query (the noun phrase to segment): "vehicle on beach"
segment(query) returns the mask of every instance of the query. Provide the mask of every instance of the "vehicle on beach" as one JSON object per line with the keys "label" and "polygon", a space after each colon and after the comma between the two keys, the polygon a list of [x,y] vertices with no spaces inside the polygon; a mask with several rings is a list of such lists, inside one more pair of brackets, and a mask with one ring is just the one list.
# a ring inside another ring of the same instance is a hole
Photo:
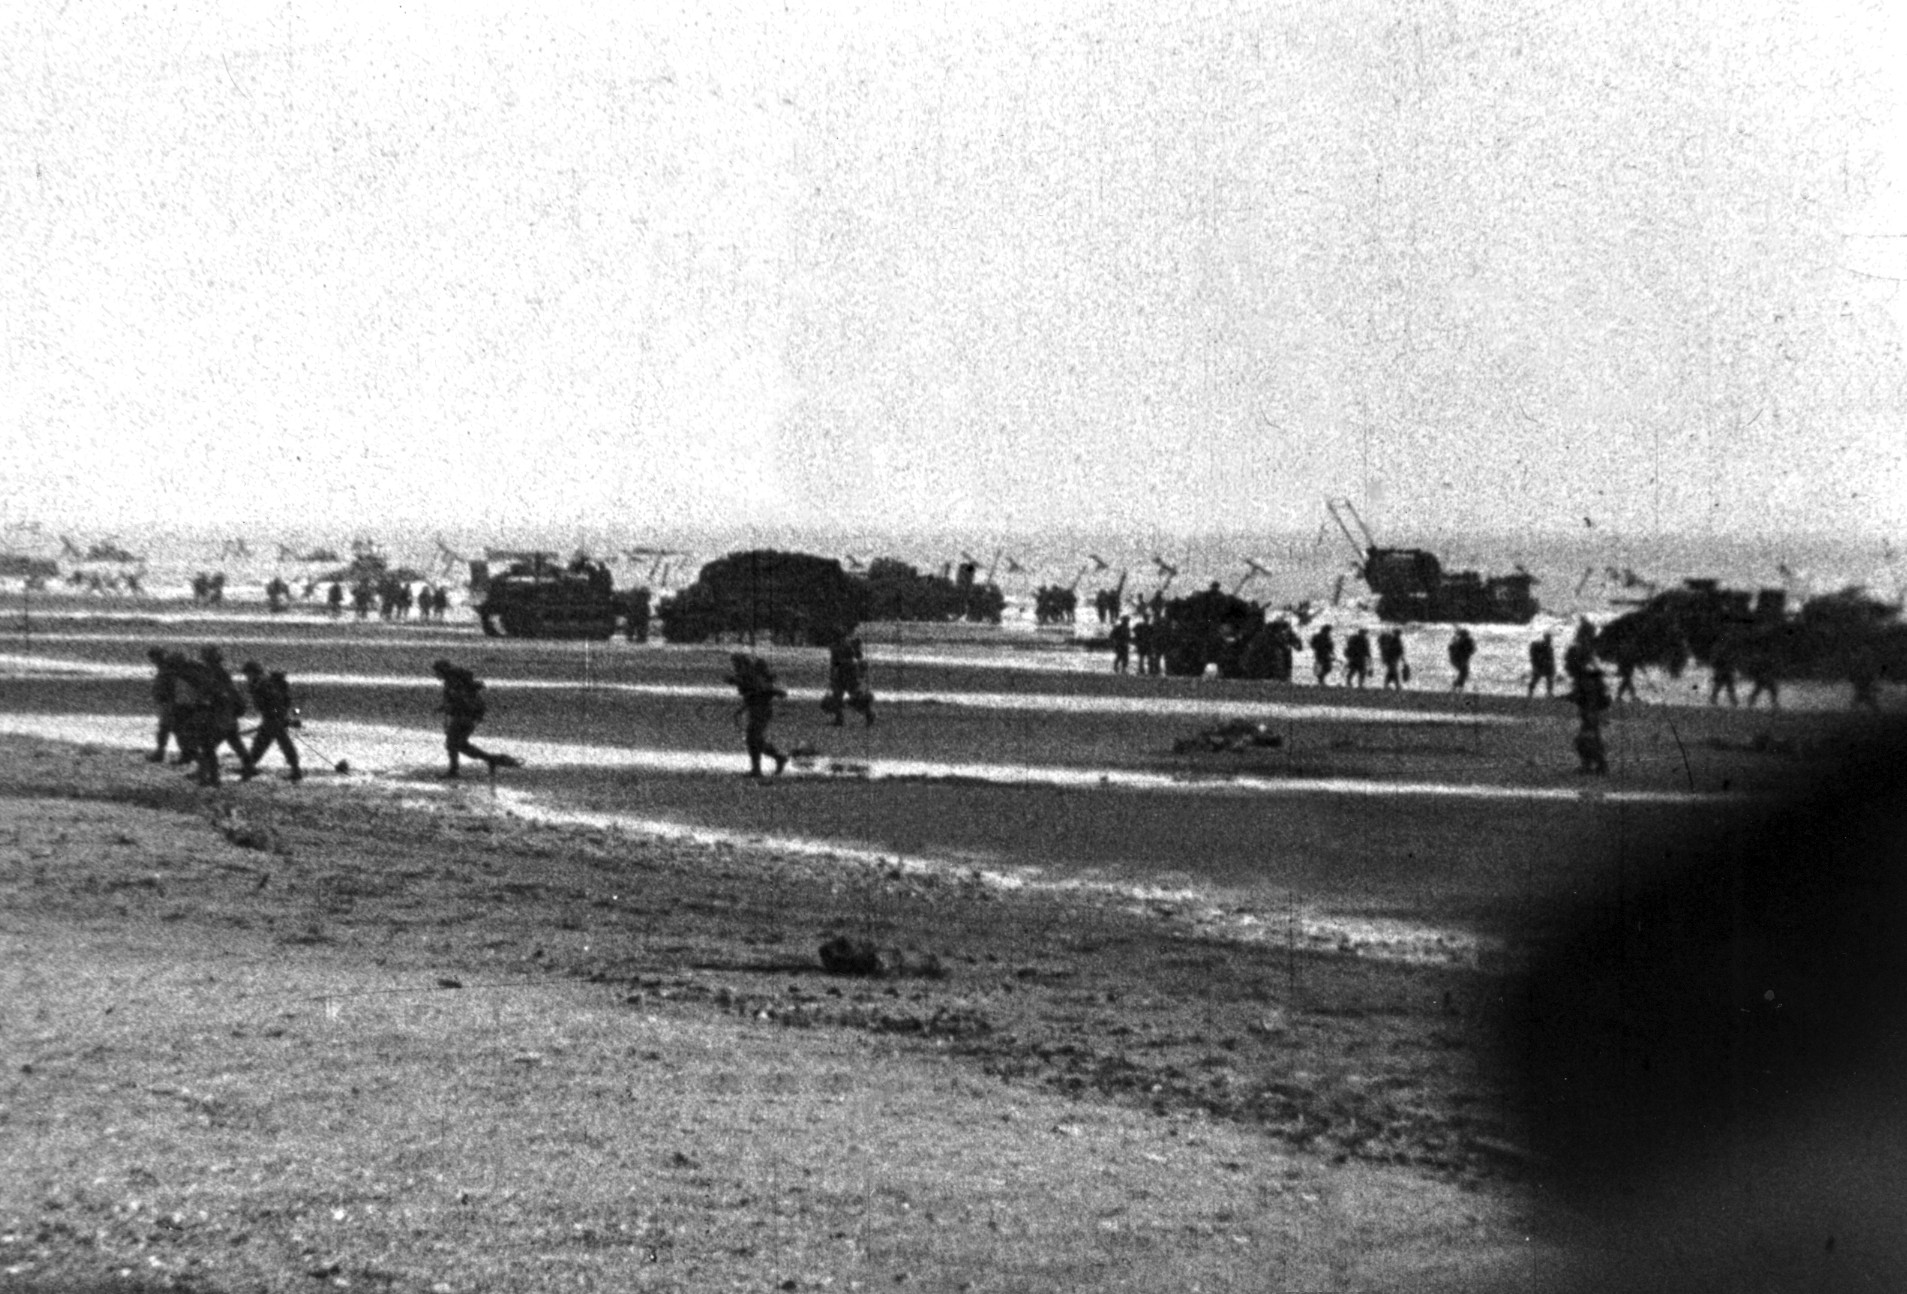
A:
{"label": "vehicle on beach", "polygon": [[760,634],[779,644],[826,646],[849,634],[869,615],[871,595],[867,582],[845,572],[838,560],[811,554],[764,549],[730,553],[703,566],[695,582],[658,606],[664,639],[672,643],[729,640],[753,641]]}
{"label": "vehicle on beach", "polygon": [[17,552],[0,552],[0,578],[21,579],[37,587],[59,575],[59,568],[55,560]]}
{"label": "vehicle on beach", "polygon": [[[471,593],[480,599],[475,609],[485,636],[606,640],[612,636],[631,610],[627,596],[619,596],[606,566],[580,555],[568,564],[561,564],[553,553],[536,551],[488,550],[485,560],[471,562]],[[501,572],[491,573],[490,560],[507,560],[511,563]]]}
{"label": "vehicle on beach", "polygon": [[1852,683],[1856,704],[1874,705],[1877,685],[1907,677],[1907,625],[1901,622],[1902,606],[1876,598],[1858,586],[1810,598],[1797,610],[1790,610],[1786,589],[1767,586],[1753,591],[1726,588],[1713,578],[1689,578],[1678,588],[1663,590],[1600,628],[1595,635],[1595,654],[1616,668],[1623,690],[1637,670],[1654,667],[1678,678],[1691,660],[1714,671],[1711,700],[1726,690],[1731,697],[1737,675],[1754,685],[1749,702],[1765,691],[1778,703],[1780,685],[1792,679]]}
{"label": "vehicle on beach", "polygon": [[[1380,547],[1349,500],[1328,500],[1327,510],[1358,555],[1357,573],[1376,596],[1376,612],[1383,621],[1398,623],[1529,623],[1540,609],[1531,591],[1536,577],[1520,570],[1508,575],[1486,576],[1471,570],[1445,570],[1439,557],[1425,549]],[[1355,534],[1345,516],[1356,524]]]}

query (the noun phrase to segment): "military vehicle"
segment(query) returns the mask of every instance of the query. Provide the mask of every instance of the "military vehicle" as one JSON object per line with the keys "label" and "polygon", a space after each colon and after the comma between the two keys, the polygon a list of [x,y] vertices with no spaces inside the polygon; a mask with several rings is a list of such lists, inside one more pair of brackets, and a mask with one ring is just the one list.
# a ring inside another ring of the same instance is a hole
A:
{"label": "military vehicle", "polygon": [[[1531,590],[1536,578],[1520,570],[1510,575],[1486,576],[1470,570],[1447,571],[1434,553],[1424,549],[1379,547],[1349,500],[1328,501],[1326,508],[1358,555],[1358,573],[1377,598],[1376,610],[1381,620],[1398,623],[1529,623],[1539,609]],[[1357,528],[1356,535],[1344,518],[1348,515]]]}
{"label": "military vehicle", "polygon": [[58,577],[59,569],[56,561],[24,553],[8,551],[0,553],[0,578],[17,578],[40,583]]}
{"label": "military vehicle", "polygon": [[[564,566],[552,552],[487,550],[486,560],[470,562],[472,594],[481,597],[476,609],[485,636],[606,640],[612,636],[626,613],[625,601],[617,596],[607,566],[580,556]],[[508,560],[510,564],[501,572],[491,573],[490,560]]]}
{"label": "military vehicle", "polygon": [[844,572],[838,560],[810,554],[775,550],[753,550],[728,554],[703,565],[695,582],[658,606],[664,640],[675,643],[742,638],[752,643],[759,633],[780,644],[827,646],[852,632],[867,617],[872,595],[867,582]]}

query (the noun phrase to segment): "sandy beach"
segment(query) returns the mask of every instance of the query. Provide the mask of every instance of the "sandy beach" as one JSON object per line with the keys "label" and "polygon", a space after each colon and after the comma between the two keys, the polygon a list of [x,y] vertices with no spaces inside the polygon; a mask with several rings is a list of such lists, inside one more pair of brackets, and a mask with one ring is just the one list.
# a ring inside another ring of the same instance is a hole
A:
{"label": "sandy beach", "polygon": [[[371,625],[196,635],[289,671],[305,705],[308,777],[199,789],[137,754],[151,739],[142,656],[155,626],[99,624],[6,649],[0,725],[0,870],[9,966],[2,1111],[15,1151],[0,1201],[0,1269],[23,1288],[334,1288],[1525,1289],[1600,1278],[1589,1221],[1545,1201],[1496,1034],[1517,972],[1563,914],[1644,879],[1653,841],[1720,822],[1851,739],[1835,716],[1632,705],[1617,716],[1610,778],[1574,774],[1566,706],[1516,695],[1392,694],[895,659],[874,680],[888,695],[872,728],[829,729],[814,704],[824,663],[815,652],[770,651],[793,693],[778,735],[812,750],[781,780],[748,781],[714,649],[519,643]],[[441,782],[427,662],[451,654],[491,680],[492,710],[478,739],[529,763],[495,778]],[[1174,743],[1223,715],[1259,716],[1285,739],[1272,751],[1183,753]],[[879,978],[825,974],[817,950],[837,936],[886,950]]]}

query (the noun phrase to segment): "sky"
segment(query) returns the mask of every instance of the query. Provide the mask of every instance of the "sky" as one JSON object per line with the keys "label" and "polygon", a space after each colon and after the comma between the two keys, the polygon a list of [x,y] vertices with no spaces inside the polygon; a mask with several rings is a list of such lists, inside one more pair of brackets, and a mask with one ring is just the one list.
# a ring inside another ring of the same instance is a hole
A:
{"label": "sky", "polygon": [[0,17],[0,319],[5,332],[0,520],[106,534],[157,524],[260,525],[331,540],[386,524],[696,528],[1275,531],[1316,527],[1329,497],[1349,497],[1387,539],[1435,530],[1750,535],[1810,530],[1896,538],[1907,520],[1907,101],[1907,26],[1886,3],[1341,0],[1240,3],[501,5],[455,0],[432,4],[13,4]]}

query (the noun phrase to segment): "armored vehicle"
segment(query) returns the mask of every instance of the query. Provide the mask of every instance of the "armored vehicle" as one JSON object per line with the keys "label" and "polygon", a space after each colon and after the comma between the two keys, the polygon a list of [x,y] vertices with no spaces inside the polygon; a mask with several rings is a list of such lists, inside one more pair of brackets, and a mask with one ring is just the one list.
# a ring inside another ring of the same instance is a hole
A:
{"label": "armored vehicle", "polygon": [[[1509,575],[1485,576],[1470,570],[1446,571],[1437,555],[1424,549],[1379,547],[1348,499],[1327,503],[1331,516],[1359,555],[1358,573],[1376,596],[1378,617],[1390,623],[1529,623],[1539,608],[1531,590],[1536,578],[1521,570]],[[1362,540],[1345,521],[1346,514],[1356,525]]]}
{"label": "armored vehicle", "polygon": [[514,558],[506,569],[491,574],[487,561],[471,562],[472,590],[482,595],[476,611],[486,636],[606,640],[613,635],[626,608],[615,593],[608,567],[580,556],[566,565],[558,564],[553,553],[497,554]]}

